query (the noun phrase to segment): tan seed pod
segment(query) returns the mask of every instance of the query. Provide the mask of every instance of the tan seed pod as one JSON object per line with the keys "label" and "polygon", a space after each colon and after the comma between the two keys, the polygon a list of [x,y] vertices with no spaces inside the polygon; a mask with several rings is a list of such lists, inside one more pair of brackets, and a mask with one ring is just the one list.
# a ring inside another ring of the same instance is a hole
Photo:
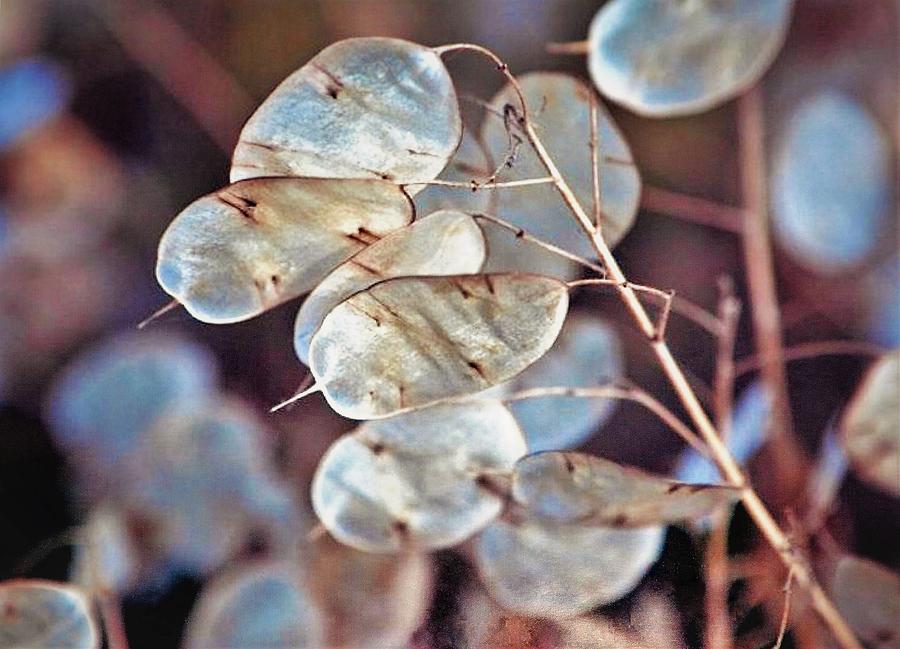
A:
{"label": "tan seed pod", "polygon": [[88,598],[78,589],[62,583],[41,580],[24,579],[0,582],[0,647],[12,649],[99,649],[100,638]]}
{"label": "tan seed pod", "polygon": [[872,649],[900,649],[900,576],[876,563],[853,556],[845,556],[838,563],[833,580],[832,587],[835,603],[861,641]]}
{"label": "tan seed pod", "polygon": [[168,227],[160,240],[156,274],[161,286],[199,320],[211,323],[228,323],[248,319],[308,291],[338,265],[388,233],[411,222],[415,214],[410,199],[401,188],[387,181],[304,178],[263,178],[240,181],[195,201],[181,212]]}
{"label": "tan seed pod", "polygon": [[333,309],[324,320],[310,345],[310,368],[318,386],[336,413],[352,419],[375,419],[483,390],[513,377],[543,355],[556,340],[568,308],[568,286],[549,277],[512,273],[437,277],[405,277],[384,281],[352,296]]}
{"label": "tan seed pod", "polygon": [[244,126],[232,159],[231,181],[264,176],[312,176],[334,178],[381,178],[404,184],[432,180],[441,172],[461,141],[462,125],[454,85],[439,55],[430,48],[395,38],[352,38],[332,44],[283,81],[263,103]]}

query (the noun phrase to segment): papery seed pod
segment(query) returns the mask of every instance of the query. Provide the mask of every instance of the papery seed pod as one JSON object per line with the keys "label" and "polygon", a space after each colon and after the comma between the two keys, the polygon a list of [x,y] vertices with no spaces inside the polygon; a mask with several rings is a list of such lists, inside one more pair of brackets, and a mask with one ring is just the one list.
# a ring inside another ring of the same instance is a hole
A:
{"label": "papery seed pod", "polygon": [[100,643],[99,631],[93,617],[90,602],[80,590],[66,584],[41,580],[22,579],[0,582],[0,647],[14,649],[99,649]]}

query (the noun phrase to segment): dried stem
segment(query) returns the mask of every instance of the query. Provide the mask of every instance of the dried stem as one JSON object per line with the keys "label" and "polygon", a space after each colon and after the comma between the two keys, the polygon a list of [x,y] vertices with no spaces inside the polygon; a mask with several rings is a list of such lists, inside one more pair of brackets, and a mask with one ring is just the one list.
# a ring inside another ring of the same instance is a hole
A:
{"label": "dried stem", "polygon": [[471,216],[497,225],[513,234],[516,238],[530,242],[543,248],[554,254],[570,260],[598,273],[602,275],[605,271],[602,267],[579,256],[574,254],[532,235],[522,228],[506,221],[495,215],[489,214],[482,212],[472,212]]}
{"label": "dried stem", "polygon": [[414,186],[438,186],[465,189],[474,192],[485,189],[515,188],[519,187],[546,184],[553,184],[553,178],[544,177],[500,182],[491,181],[482,183],[474,179],[467,182],[451,181],[435,179],[435,180],[410,183],[404,183],[401,185],[405,187]]}
{"label": "dried stem", "polygon": [[545,46],[546,52],[552,54],[577,55],[586,55],[589,50],[589,41],[583,40],[584,41],[561,42],[548,42]]}
{"label": "dried stem", "polygon": [[517,392],[502,399],[507,402],[556,396],[560,397],[581,398],[606,398],[633,401],[642,405],[655,414],[688,444],[705,457],[709,457],[709,451],[696,434],[668,409],[650,394],[637,386],[603,385],[597,386],[578,388],[559,386],[534,388]]}
{"label": "dried stem", "polygon": [[[864,341],[844,340],[830,340],[826,341],[814,341],[795,345],[783,349],[783,358],[786,362],[832,355],[846,355],[879,356],[887,352],[886,349],[876,344]],[[735,373],[738,377],[760,369],[764,363],[760,355],[753,355],[739,360],[735,365]]]}
{"label": "dried stem", "polygon": [[111,649],[129,649],[129,645],[121,610],[121,603],[117,595],[108,589],[104,589],[103,592],[97,593],[97,601],[103,621],[106,634],[107,646]]}
{"label": "dried stem", "polygon": [[641,207],[649,211],[674,217],[686,221],[736,234],[741,234],[743,230],[744,214],[742,209],[713,202],[709,200],[675,192],[650,185],[643,184],[641,194]]}
{"label": "dried stem", "polygon": [[141,330],[159,318],[182,304],[177,299],[173,299],[168,303],[154,312],[149,316],[137,324],[137,329]]}
{"label": "dried stem", "polygon": [[783,355],[783,340],[769,227],[764,143],[765,139],[761,90],[757,84],[738,99],[738,124],[742,190],[745,212],[743,234],[742,238],[755,342],[761,359],[762,380],[772,397],[771,438],[779,458],[789,460],[796,457],[799,451],[794,444],[786,373]]}
{"label": "dried stem", "polygon": [[789,570],[785,585],[783,590],[785,598],[784,605],[777,638],[775,643],[771,649],[780,649],[786,634],[791,607],[792,583],[793,585],[794,571],[792,566]]}
{"label": "dried stem", "polygon": [[[731,649],[733,645],[732,623],[728,608],[728,593],[730,582],[727,548],[727,536],[730,517],[729,512],[720,512],[714,515],[712,529],[708,540],[704,565],[706,621],[704,643],[705,649]],[[733,401],[734,373],[734,348],[740,311],[740,304],[733,294],[733,281],[724,276],[720,281],[719,320],[722,325],[718,339],[714,383],[713,405],[718,431],[725,441],[729,432]]]}
{"label": "dried stem", "polygon": [[519,98],[522,108],[521,126],[538,157],[550,176],[554,178],[557,191],[592,244],[606,269],[608,277],[616,282],[616,290],[638,327],[642,331],[676,393],[711,452],[712,456],[722,475],[730,484],[742,488],[742,502],[763,535],[778,554],[783,563],[792,570],[798,582],[809,594],[814,608],[844,649],[863,649],[839,612],[816,580],[812,571],[796,557],[789,541],[756,492],[749,486],[743,472],[717,432],[715,427],[700,403],[664,339],[656,339],[654,324],[605,241],[587,215],[545,148],[528,118],[528,110],[520,85],[505,63],[494,53],[480,45],[458,44],[435,49],[440,53],[456,50],[469,50],[479,52],[491,60],[506,77]]}
{"label": "dried stem", "polygon": [[592,186],[593,212],[593,220],[596,227],[601,230],[601,217],[602,211],[600,175],[599,174],[599,160],[600,146],[597,122],[598,116],[597,97],[591,92],[589,101],[590,139],[589,143],[591,156]]}

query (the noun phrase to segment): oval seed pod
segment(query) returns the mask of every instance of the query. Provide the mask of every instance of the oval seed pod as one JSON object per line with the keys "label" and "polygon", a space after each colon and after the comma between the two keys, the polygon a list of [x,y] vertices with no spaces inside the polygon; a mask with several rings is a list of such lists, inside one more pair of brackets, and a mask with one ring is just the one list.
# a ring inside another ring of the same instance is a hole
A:
{"label": "oval seed pod", "polygon": [[490,487],[495,474],[508,474],[516,460],[527,452],[525,441],[513,416],[498,400],[479,400],[474,402],[441,404],[365,424],[352,433],[339,438],[322,457],[312,485],[312,505],[324,525],[338,540],[360,550],[371,552],[397,552],[404,549],[433,550],[456,545],[482,528],[501,512],[505,496]]}
{"label": "oval seed pod", "polygon": [[536,517],[562,523],[588,526],[637,527],[673,523],[698,518],[740,500],[741,490],[733,487],[675,482],[601,458],[574,452],[549,451],[530,455],[518,461],[513,471],[512,495],[514,499]]}
{"label": "oval seed pod", "polygon": [[[547,386],[585,387],[611,382],[622,377],[624,373],[624,362],[620,340],[612,326],[596,319],[575,313],[568,317],[556,342],[548,353],[514,379],[510,388],[512,392]],[[612,414],[616,401],[608,399],[551,396],[510,402],[509,406],[523,430],[530,450],[534,452],[576,447],[590,437]]]}
{"label": "oval seed pod", "polygon": [[337,649],[359,649],[363,647],[407,647],[412,635],[426,619],[433,592],[433,569],[430,555],[412,552],[390,555],[362,552],[337,542],[325,533],[302,549],[301,559],[306,569],[307,585],[315,601],[327,616],[326,642],[319,646]]}
{"label": "oval seed pod", "polygon": [[589,30],[588,69],[595,84],[603,95],[639,114],[650,117],[669,117],[700,113],[731,99],[755,83],[766,71],[782,46],[790,20],[792,0],[692,0],[688,2],[672,2],[668,0],[613,0],[602,7],[592,20]]}
{"label": "oval seed pod", "polygon": [[483,233],[473,217],[457,211],[443,210],[429,215],[404,228],[394,231],[358,253],[327,276],[305,300],[297,315],[294,332],[294,347],[300,361],[308,365],[308,354],[311,338],[329,311],[353,294],[387,278],[411,275],[447,275],[477,273],[483,264],[486,253]]}
{"label": "oval seed pod", "polygon": [[173,566],[194,574],[203,574],[217,566],[242,545],[255,525],[287,525],[296,515],[289,493],[275,478],[265,456],[264,431],[248,408],[235,401],[220,399],[207,401],[204,405],[171,410],[146,432],[131,459],[129,480],[119,495],[129,510],[150,523],[155,532],[153,536],[154,549]]}
{"label": "oval seed pod", "polygon": [[485,389],[511,378],[544,354],[557,338],[568,308],[568,286],[552,278],[513,273],[438,277],[405,277],[384,281],[358,293],[331,310],[314,336],[310,348],[310,369],[331,407],[340,415],[353,419],[376,419]]}
{"label": "oval seed pod", "polygon": [[900,649],[900,576],[876,563],[853,556],[845,556],[838,563],[832,583],[832,589],[836,605],[860,640],[872,649]]}
{"label": "oval seed pod", "polygon": [[[572,76],[560,73],[534,72],[518,78],[530,110],[529,116],[550,155],[587,213],[592,213],[593,189],[590,143],[590,98],[592,90]],[[597,126],[599,145],[599,172],[603,235],[609,246],[615,246],[632,227],[639,203],[641,181],[627,143],[610,115],[598,103],[597,110]],[[551,183],[539,185],[496,190],[496,210],[499,215],[537,236],[574,253],[591,258],[597,255]],[[554,271],[531,266],[532,255],[522,258],[524,248],[517,239],[499,231],[489,239],[491,255],[488,268],[502,270]],[[522,138],[514,125],[508,133],[505,121],[488,113],[482,126],[482,139],[493,157],[501,162],[508,154],[511,135]],[[518,147],[510,168],[500,176],[503,181],[547,176],[547,171],[526,142]],[[507,85],[491,101],[491,107],[502,115],[507,105],[520,109],[517,94]],[[570,279],[578,269],[567,260],[560,262],[554,257],[552,265]],[[541,251],[544,258],[551,253]]]}
{"label": "oval seed pod", "polygon": [[57,442],[67,449],[77,449],[72,458],[79,459],[86,454],[93,456],[97,465],[107,471],[135,448],[142,434],[166,410],[179,404],[203,402],[215,392],[217,380],[216,363],[210,352],[198,344],[171,333],[143,332],[139,334],[125,334],[104,342],[81,355],[56,378],[46,401],[45,416]]}
{"label": "oval seed pod", "polygon": [[660,527],[621,529],[547,523],[530,518],[515,522],[499,520],[492,523],[476,538],[475,555],[477,567],[482,580],[493,597],[508,610],[527,615],[555,618],[571,617],[621,598],[634,588],[659,555],[664,537],[664,529]]}
{"label": "oval seed pod", "polygon": [[428,47],[393,38],[352,38],[332,44],[283,81],[263,103],[244,126],[232,159],[231,182],[251,177],[274,176],[313,176],[335,178],[381,178],[402,183],[432,180],[440,173],[460,143],[462,125],[454,85],[439,55]]}
{"label": "oval seed pod", "polygon": [[98,649],[100,645],[99,632],[92,616],[91,606],[87,598],[80,590],[64,584],[50,581],[25,579],[0,582],[0,648],[9,649]]}
{"label": "oval seed pod", "polygon": [[333,268],[388,233],[411,222],[415,214],[410,199],[399,186],[386,181],[307,178],[259,178],[235,183],[193,202],[174,219],[160,239],[156,275],[161,286],[199,320],[210,323],[228,323],[248,319],[312,289]]}
{"label": "oval seed pod", "polygon": [[288,647],[302,649],[324,646],[322,614],[304,587],[303,575],[297,566],[287,561],[268,561],[233,570],[212,581],[205,586],[190,616],[185,633],[184,649],[279,649]]}
{"label": "oval seed pod", "polygon": [[878,124],[864,108],[851,98],[835,92],[825,92],[807,100],[795,110],[789,121],[772,168],[772,210],[773,232],[778,241],[795,260],[813,271],[824,274],[837,274],[864,261],[886,234],[891,203],[890,147]]}
{"label": "oval seed pod", "polygon": [[866,482],[895,496],[900,496],[900,349],[895,349],[880,358],[864,377],[844,415],[841,426],[843,445],[855,473]]}

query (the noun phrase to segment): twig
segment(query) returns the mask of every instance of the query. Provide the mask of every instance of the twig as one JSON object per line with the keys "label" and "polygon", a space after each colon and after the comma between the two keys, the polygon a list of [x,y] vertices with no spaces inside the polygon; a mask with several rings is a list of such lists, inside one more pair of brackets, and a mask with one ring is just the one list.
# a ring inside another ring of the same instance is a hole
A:
{"label": "twig", "polygon": [[514,188],[533,185],[550,184],[554,183],[553,178],[543,177],[500,182],[496,182],[491,180],[487,182],[480,182],[474,179],[468,182],[450,181],[437,179],[412,183],[402,183],[403,187],[414,186],[438,186],[465,189],[475,192],[484,189]]}
{"label": "twig", "polygon": [[530,242],[543,248],[554,254],[570,260],[598,273],[602,275],[605,271],[602,267],[579,256],[569,252],[531,234],[522,228],[504,220],[498,216],[481,212],[471,212],[471,216],[497,225],[513,234],[516,238]]}
{"label": "twig", "polygon": [[606,385],[577,388],[561,386],[542,387],[523,390],[504,397],[503,401],[507,402],[555,396],[575,398],[607,398],[632,401],[638,403],[654,413],[688,444],[699,453],[705,457],[709,457],[709,451],[695,433],[665,406],[646,391],[636,386],[611,385]]}
{"label": "twig", "polygon": [[679,193],[650,185],[644,184],[641,191],[641,207],[646,210],[736,234],[740,234],[743,230],[744,213],[742,209],[717,203],[701,198]]}
{"label": "twig", "polygon": [[[707,545],[704,565],[706,626],[704,632],[704,644],[707,649],[731,649],[733,642],[732,624],[728,609],[728,592],[730,584],[727,543],[729,512],[717,512],[713,517],[713,524]],[[733,283],[727,276],[719,280],[720,296],[718,314],[722,332],[718,338],[714,382],[713,406],[718,430],[724,441],[728,437],[733,403],[734,367],[733,359],[740,305],[733,292]]]}
{"label": "twig", "polygon": [[[827,341],[815,341],[794,345],[783,349],[783,359],[787,362],[810,359],[823,356],[842,355],[879,356],[886,353],[886,349],[876,344],[864,341],[844,340],[829,340]],[[759,370],[763,363],[762,359],[758,354],[738,360],[735,365],[735,375],[739,377],[751,372]]]}
{"label": "twig", "polygon": [[791,607],[791,602],[792,586],[794,575],[794,569],[790,566],[783,591],[785,596],[785,600],[777,638],[775,643],[771,649],[780,649],[786,634]]}
{"label": "twig", "polygon": [[596,96],[590,92],[589,109],[590,131],[590,141],[589,143],[591,156],[592,186],[593,212],[593,221],[598,230],[602,228],[601,223],[602,204],[601,201],[601,188],[599,172],[599,157],[600,147],[597,123],[598,117],[598,109]]}
{"label": "twig", "polygon": [[99,12],[126,53],[159,82],[189,112],[217,146],[229,155],[233,149],[238,127],[251,112],[256,102],[240,85],[236,79],[223,67],[184,29],[160,6],[152,0],[108,1],[99,4]]}
{"label": "twig", "polygon": [[129,645],[121,610],[121,604],[117,595],[108,589],[102,589],[104,590],[96,595],[106,633],[107,645],[110,649],[129,649]]}
{"label": "twig", "polygon": [[666,292],[663,305],[659,316],[657,320],[655,337],[660,340],[664,339],[669,318],[675,296],[674,290]]}
{"label": "twig", "polygon": [[765,134],[764,129],[761,90],[757,84],[738,99],[738,127],[742,191],[746,213],[742,238],[755,341],[762,363],[762,380],[772,397],[771,438],[780,458],[789,454],[796,457],[798,450],[794,446],[786,373],[783,356],[783,340],[769,230],[764,142]]}
{"label": "twig", "polygon": [[809,594],[814,608],[844,649],[863,649],[836,607],[815,579],[813,573],[794,556],[789,541],[756,492],[748,486],[746,477],[723,441],[697,398],[665,340],[656,340],[654,325],[604,239],[596,229],[558,169],[528,119],[528,110],[520,85],[505,63],[495,54],[484,47],[468,44],[458,44],[436,49],[441,52],[465,49],[478,52],[490,59],[507,79],[522,104],[521,125],[538,157],[550,176],[554,178],[556,189],[592,244],[607,271],[607,276],[617,283],[616,290],[639,328],[647,339],[669,381],[709,449],[715,462],[724,478],[732,485],[742,488],[742,502],[764,537],[775,550],[784,564],[794,570],[798,582]]}
{"label": "twig", "polygon": [[588,53],[589,49],[589,41],[583,40],[584,41],[560,42],[548,42],[545,46],[546,52],[552,54],[577,55],[584,55]]}

